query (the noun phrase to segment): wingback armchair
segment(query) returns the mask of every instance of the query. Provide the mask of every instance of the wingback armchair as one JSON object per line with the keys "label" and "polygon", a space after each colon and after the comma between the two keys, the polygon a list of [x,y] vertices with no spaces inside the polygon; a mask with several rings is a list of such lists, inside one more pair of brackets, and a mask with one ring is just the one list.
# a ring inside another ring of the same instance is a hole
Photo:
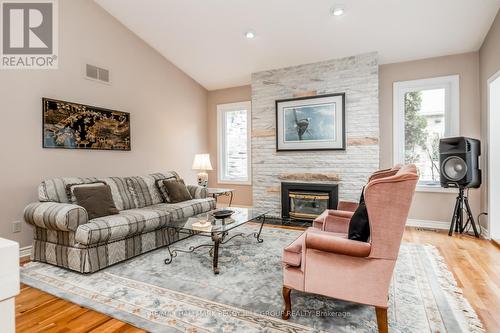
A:
{"label": "wingback armchair", "polygon": [[370,222],[370,238],[368,243],[347,239],[349,221],[352,213],[344,211],[332,211],[325,215],[320,228],[314,227],[308,229],[283,251],[284,269],[283,294],[285,305],[282,319],[288,319],[291,314],[291,291],[295,290],[317,294],[362,304],[375,306],[379,332],[388,332],[387,310],[388,306],[388,289],[398,254],[402,236],[418,178],[415,165],[405,165],[393,170],[384,172],[372,177],[364,189],[364,196]]}
{"label": "wingback armchair", "polygon": [[[358,207],[358,202],[342,201],[342,200],[338,202],[337,210],[327,209],[319,216],[313,221],[313,228],[323,229],[325,219],[332,219],[331,215],[338,220],[340,218],[348,218],[347,223],[348,223],[354,212]],[[402,164],[397,164],[391,168],[386,169],[378,170],[371,174],[367,182],[369,182],[375,179],[392,176],[396,174],[402,166]],[[335,227],[335,223],[328,224],[335,229],[333,230],[325,229],[328,231],[333,231],[338,229]]]}

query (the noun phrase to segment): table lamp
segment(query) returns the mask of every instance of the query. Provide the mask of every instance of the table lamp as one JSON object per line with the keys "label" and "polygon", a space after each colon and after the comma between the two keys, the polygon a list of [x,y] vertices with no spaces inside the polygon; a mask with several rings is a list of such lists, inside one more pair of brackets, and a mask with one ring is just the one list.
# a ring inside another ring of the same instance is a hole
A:
{"label": "table lamp", "polygon": [[193,162],[192,169],[200,171],[197,176],[198,184],[199,185],[205,187],[209,186],[208,185],[208,173],[205,171],[213,170],[210,160],[209,154],[196,154]]}

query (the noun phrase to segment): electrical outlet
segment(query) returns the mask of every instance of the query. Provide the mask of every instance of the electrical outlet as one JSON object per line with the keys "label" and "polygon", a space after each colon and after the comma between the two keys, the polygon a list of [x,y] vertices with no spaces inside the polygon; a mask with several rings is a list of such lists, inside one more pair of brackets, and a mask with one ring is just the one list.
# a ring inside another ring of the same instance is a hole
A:
{"label": "electrical outlet", "polygon": [[21,232],[21,229],[22,225],[21,221],[16,221],[12,223],[12,231],[13,233],[17,233]]}

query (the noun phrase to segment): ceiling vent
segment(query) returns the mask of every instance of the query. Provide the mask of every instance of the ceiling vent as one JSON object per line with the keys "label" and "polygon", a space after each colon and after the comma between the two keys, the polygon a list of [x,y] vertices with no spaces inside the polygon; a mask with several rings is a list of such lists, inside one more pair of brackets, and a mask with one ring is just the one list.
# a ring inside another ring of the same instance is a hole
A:
{"label": "ceiling vent", "polygon": [[85,73],[85,77],[88,79],[97,81],[109,84],[110,82],[110,75],[109,70],[92,65],[88,64],[86,64]]}

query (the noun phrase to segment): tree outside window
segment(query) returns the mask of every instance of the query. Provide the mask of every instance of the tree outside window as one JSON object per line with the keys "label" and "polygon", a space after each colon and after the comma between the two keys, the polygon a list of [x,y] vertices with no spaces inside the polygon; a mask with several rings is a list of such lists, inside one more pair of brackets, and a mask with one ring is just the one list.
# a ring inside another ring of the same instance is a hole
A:
{"label": "tree outside window", "polygon": [[405,112],[404,116],[405,126],[404,133],[405,137],[404,152],[405,163],[414,163],[418,168],[422,182],[431,183],[439,182],[439,140],[444,136],[445,126],[444,118],[445,116],[445,89],[430,89],[407,92],[404,96],[404,108]]}

